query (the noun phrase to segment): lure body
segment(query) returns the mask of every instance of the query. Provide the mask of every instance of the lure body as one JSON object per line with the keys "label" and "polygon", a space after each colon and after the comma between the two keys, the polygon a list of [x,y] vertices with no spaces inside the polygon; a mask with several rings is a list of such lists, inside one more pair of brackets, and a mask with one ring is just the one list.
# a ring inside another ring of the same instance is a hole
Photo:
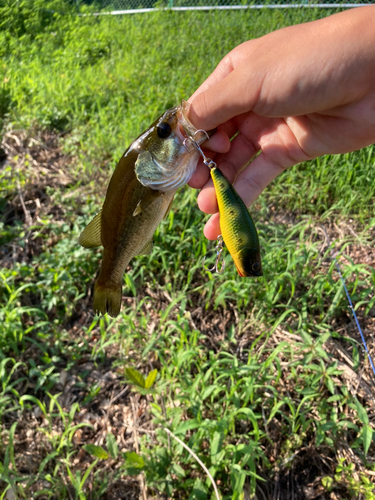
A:
{"label": "lure body", "polygon": [[255,225],[247,208],[241,198],[232,185],[218,167],[211,168],[211,175],[214,185],[220,213],[220,222],[221,234],[230,254],[234,261],[238,272],[241,277],[259,276],[263,276],[261,261],[259,239]]}

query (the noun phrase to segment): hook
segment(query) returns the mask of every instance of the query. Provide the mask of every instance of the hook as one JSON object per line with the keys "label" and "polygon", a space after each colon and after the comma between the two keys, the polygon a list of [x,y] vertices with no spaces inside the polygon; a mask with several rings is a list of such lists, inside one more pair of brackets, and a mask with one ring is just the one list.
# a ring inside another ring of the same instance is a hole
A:
{"label": "hook", "polygon": [[[186,150],[190,153],[193,152],[186,146],[187,142],[188,142],[201,154],[203,162],[210,170],[218,165],[214,162],[214,161],[206,156],[198,143],[193,137],[189,136],[190,137],[185,138],[183,144]],[[201,132],[205,133],[208,138],[210,138],[209,137],[206,131],[202,129],[195,131],[194,138],[197,132]]]}
{"label": "hook", "polygon": [[[183,146],[184,146],[188,153],[192,153],[194,150],[195,146],[194,142],[195,143],[194,139],[193,139],[189,136],[190,137],[186,137],[183,142]],[[189,147],[187,147],[187,143],[191,143],[189,144],[193,146],[193,149],[189,149]]]}
{"label": "hook", "polygon": [[212,268],[208,268],[204,265],[206,257],[206,255],[203,259],[203,268],[208,271],[212,273],[216,272],[218,274],[223,274],[223,273],[225,269],[225,261],[222,259],[221,267],[219,271],[219,264],[222,257],[221,255],[224,249],[223,243],[224,245],[224,243],[222,235],[219,235],[217,239],[217,244],[215,248],[216,252],[216,256],[215,263]]}
{"label": "hook", "polygon": [[207,138],[208,141],[210,138],[209,134],[203,129],[200,129],[196,130],[194,134],[194,139],[198,133],[201,132],[205,134]]}

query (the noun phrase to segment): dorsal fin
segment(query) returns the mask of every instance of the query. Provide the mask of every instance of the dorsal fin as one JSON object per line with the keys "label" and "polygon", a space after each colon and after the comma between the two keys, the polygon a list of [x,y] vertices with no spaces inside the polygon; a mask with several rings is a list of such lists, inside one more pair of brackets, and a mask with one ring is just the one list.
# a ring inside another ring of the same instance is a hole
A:
{"label": "dorsal fin", "polygon": [[79,243],[82,247],[87,248],[92,248],[102,246],[101,233],[101,220],[102,212],[101,210],[87,226],[81,234],[79,238]]}

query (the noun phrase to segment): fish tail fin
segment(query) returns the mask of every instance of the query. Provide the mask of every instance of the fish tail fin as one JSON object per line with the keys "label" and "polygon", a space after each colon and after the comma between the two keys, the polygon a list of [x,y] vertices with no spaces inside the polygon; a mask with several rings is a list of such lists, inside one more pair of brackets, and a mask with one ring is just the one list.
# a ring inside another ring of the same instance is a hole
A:
{"label": "fish tail fin", "polygon": [[113,284],[107,284],[103,285],[96,281],[94,289],[94,298],[93,307],[95,314],[103,314],[108,313],[112,317],[116,317],[120,313],[122,294],[122,288],[121,284],[117,285]]}

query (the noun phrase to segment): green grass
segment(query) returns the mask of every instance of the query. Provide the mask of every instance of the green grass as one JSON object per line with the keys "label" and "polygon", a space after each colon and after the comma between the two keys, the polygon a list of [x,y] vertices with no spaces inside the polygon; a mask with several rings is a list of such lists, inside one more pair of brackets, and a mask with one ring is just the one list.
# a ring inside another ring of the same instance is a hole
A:
{"label": "green grass", "polygon": [[[202,232],[205,217],[196,206],[196,192],[186,187],[177,193],[174,209],[156,231],[152,255],[134,259],[124,279],[123,311],[117,320],[92,315],[92,287],[100,261],[100,252],[80,249],[77,237],[102,203],[110,173],[124,149],[162,112],[190,95],[229,50],[250,37],[257,37],[281,27],[318,18],[330,12],[310,10],[190,13],[159,12],[125,17],[83,17],[43,14],[36,9],[23,18],[5,2],[0,40],[0,115],[8,158],[0,173],[0,414],[2,433],[0,444],[0,498],[79,499],[139,497],[142,474],[150,496],[203,500],[212,496],[212,485],[193,458],[162,430],[167,426],[205,462],[225,499],[242,499],[245,492],[260,498],[307,498],[307,491],[344,498],[374,499],[373,387],[370,369],[320,226],[324,224],[335,244],[347,283],[373,352],[375,298],[373,188],[375,177],[373,146],[347,155],[325,157],[288,170],[267,189],[251,209],[261,238],[264,279],[241,280],[229,256],[223,276],[211,276],[202,269],[202,257],[215,246],[204,239]],[[145,389],[144,380],[129,368],[147,375],[157,369],[157,379]]]}

